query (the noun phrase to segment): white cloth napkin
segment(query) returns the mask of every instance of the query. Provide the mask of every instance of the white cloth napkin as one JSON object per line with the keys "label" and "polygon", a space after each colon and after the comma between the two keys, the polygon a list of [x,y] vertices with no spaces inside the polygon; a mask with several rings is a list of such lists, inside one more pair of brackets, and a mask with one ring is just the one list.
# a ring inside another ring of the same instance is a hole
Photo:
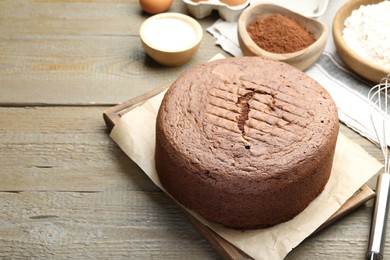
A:
{"label": "white cloth napkin", "polygon": [[[327,44],[324,53],[320,58],[312,67],[304,72],[314,79],[327,89],[333,98],[338,108],[339,116],[339,120],[363,136],[376,143],[378,142],[370,117],[367,99],[368,92],[373,85],[348,69],[338,55],[335,47],[331,30],[334,16],[340,7],[349,0],[330,0],[324,14],[317,18],[327,24],[329,32]],[[240,49],[237,36],[237,22],[226,22],[220,19],[206,30],[216,38],[216,44],[220,45],[224,50],[234,56],[241,56],[243,55]],[[303,14],[307,13],[307,4],[304,0],[301,5]],[[252,0],[251,4],[259,1],[261,0]],[[298,5],[294,11],[299,12]],[[390,139],[387,144],[390,146]],[[321,2],[321,0],[316,1]]]}

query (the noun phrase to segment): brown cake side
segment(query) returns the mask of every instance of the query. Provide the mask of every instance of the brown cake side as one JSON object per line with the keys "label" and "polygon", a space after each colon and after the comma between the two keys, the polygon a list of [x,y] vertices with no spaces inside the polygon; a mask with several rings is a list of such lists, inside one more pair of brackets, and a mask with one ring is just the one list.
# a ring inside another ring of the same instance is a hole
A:
{"label": "brown cake side", "polygon": [[302,211],[323,189],[330,175],[338,131],[337,107],[325,89],[302,72],[287,64],[258,57],[244,57],[223,59],[198,66],[190,70],[177,79],[167,92],[163,100],[158,114],[156,126],[156,145],[155,158],[158,175],[163,186],[175,199],[185,206],[194,210],[209,220],[231,228],[242,229],[265,227],[289,220]]}

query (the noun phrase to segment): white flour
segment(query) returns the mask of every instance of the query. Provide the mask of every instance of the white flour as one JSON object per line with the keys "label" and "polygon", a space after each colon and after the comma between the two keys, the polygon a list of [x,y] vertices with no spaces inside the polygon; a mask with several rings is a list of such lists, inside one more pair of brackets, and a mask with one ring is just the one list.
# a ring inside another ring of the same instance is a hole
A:
{"label": "white flour", "polygon": [[384,1],[377,4],[362,6],[358,9],[352,12],[351,16],[346,19],[344,23],[345,27],[343,31],[343,38],[349,46],[352,49],[363,58],[383,67],[390,69],[390,1]]}
{"label": "white flour", "polygon": [[144,36],[146,41],[157,49],[167,51],[181,51],[185,49],[194,45],[197,40],[197,36],[194,28],[190,24],[185,21],[180,19],[170,18],[162,18],[150,21],[145,28],[144,32]]}

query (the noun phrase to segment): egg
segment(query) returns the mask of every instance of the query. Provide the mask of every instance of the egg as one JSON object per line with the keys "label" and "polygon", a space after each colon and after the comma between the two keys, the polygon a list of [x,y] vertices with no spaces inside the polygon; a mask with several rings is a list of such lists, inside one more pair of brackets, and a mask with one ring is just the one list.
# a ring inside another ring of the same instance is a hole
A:
{"label": "egg", "polygon": [[232,6],[236,6],[241,5],[247,2],[247,0],[221,0],[219,1],[227,5]]}
{"label": "egg", "polygon": [[169,9],[173,1],[174,0],[139,0],[139,3],[143,10],[148,13],[150,14],[154,14],[161,13]]}

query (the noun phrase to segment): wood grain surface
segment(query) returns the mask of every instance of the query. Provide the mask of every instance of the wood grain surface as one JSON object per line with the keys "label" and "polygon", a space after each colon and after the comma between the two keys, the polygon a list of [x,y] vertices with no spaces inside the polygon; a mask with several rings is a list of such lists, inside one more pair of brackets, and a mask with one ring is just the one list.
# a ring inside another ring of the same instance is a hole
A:
{"label": "wood grain surface", "polygon": [[[141,11],[137,0],[123,1],[48,0],[42,1],[24,0],[2,0],[0,4],[0,85],[0,104],[15,105],[26,103],[31,105],[48,104],[84,105],[89,104],[116,104],[130,97],[137,96],[162,84],[172,81],[185,70],[198,63],[206,62],[220,50],[214,43],[214,38],[208,33],[204,32],[204,38],[197,53],[191,61],[183,66],[170,68],[160,66],[145,55],[139,37],[139,28],[142,22],[150,16]],[[175,0],[169,11],[186,13],[186,8],[181,0]],[[210,17],[201,20],[202,28],[207,28],[219,17],[215,13]]]}
{"label": "wood grain surface", "polygon": [[[138,37],[139,26],[148,16],[140,10],[137,0],[1,0],[0,8],[0,259],[219,259],[223,257],[207,242],[178,208],[144,174],[119,148],[109,137],[102,114],[111,106],[173,81],[176,77],[195,64],[205,62],[222,50],[214,44],[216,40],[205,31],[203,41],[199,51],[191,62],[182,67],[170,68],[161,67],[145,55]],[[286,259],[362,259],[366,248],[371,215],[371,203],[367,203],[320,232],[307,239],[289,254]],[[343,125],[341,131],[376,158],[381,159],[380,150],[371,143]],[[175,0],[170,10],[187,13],[182,1]],[[217,13],[201,21],[204,30],[218,18]],[[390,241],[387,240],[385,254],[390,255]],[[375,188],[375,178],[368,183],[371,188]]]}

